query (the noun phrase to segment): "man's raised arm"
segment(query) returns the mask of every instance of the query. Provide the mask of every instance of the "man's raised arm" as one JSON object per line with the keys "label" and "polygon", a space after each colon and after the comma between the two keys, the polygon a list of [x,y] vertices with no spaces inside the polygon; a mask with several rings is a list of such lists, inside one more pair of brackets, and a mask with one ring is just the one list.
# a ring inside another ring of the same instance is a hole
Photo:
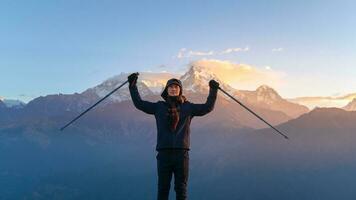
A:
{"label": "man's raised arm", "polygon": [[202,116],[210,112],[214,109],[215,101],[216,103],[217,94],[219,86],[219,83],[214,80],[210,80],[212,81],[209,81],[209,95],[208,95],[206,103],[202,104],[197,104],[191,103],[192,115],[193,116]]}
{"label": "man's raised arm", "polygon": [[138,73],[134,73],[129,76],[128,77],[129,85],[129,89],[131,97],[132,100],[136,108],[148,114],[154,114],[155,112],[156,103],[146,101],[141,99],[140,95],[138,91],[137,85],[136,85],[138,77]]}

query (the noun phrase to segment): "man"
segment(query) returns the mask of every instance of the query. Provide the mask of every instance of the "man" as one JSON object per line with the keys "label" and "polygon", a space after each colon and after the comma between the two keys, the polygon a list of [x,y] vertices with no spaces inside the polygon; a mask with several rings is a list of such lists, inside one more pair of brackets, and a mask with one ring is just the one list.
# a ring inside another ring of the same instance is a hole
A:
{"label": "man", "polygon": [[182,90],[183,90],[181,81],[177,79],[169,79],[161,95],[164,101],[153,102],[149,102],[141,99],[136,84],[138,77],[139,76],[135,73],[128,76],[130,94],[133,102],[136,108],[148,114],[155,115],[157,130],[157,142],[156,149],[158,153],[156,157],[157,161],[158,179],[158,200],[168,200],[170,187],[171,178],[174,173],[174,187],[177,200],[187,200],[187,187],[189,167],[190,132],[190,127],[191,119],[195,116],[202,116],[212,111],[217,97],[217,92],[219,87],[219,83],[212,79],[209,83],[210,88],[208,97],[205,104],[197,104],[189,102],[182,94]]}

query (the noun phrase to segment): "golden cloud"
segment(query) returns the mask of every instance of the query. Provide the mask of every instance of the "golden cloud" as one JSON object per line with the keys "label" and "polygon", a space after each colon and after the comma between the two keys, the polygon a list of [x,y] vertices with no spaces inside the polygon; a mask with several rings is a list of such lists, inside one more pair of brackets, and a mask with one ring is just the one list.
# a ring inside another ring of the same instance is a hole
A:
{"label": "golden cloud", "polygon": [[269,66],[260,68],[258,67],[246,64],[239,64],[233,63],[229,61],[225,61],[217,60],[207,59],[205,60],[200,60],[192,62],[191,65],[196,66],[201,66],[205,68],[213,73],[223,81],[228,84],[238,89],[255,89],[259,86],[264,84],[274,88],[278,88],[285,83],[284,78],[286,75],[285,73],[273,70],[273,68]]}

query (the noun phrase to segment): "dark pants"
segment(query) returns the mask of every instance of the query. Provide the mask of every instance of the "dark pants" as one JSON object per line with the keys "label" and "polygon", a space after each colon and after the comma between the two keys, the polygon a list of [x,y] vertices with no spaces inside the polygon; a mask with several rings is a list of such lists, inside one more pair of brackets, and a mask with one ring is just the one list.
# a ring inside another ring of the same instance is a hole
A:
{"label": "dark pants", "polygon": [[169,150],[162,150],[158,151],[157,158],[158,182],[158,200],[168,200],[171,180],[172,178],[172,174],[174,174],[174,187],[176,194],[176,200],[187,200],[187,187],[189,167],[189,151],[180,149],[171,149]]}

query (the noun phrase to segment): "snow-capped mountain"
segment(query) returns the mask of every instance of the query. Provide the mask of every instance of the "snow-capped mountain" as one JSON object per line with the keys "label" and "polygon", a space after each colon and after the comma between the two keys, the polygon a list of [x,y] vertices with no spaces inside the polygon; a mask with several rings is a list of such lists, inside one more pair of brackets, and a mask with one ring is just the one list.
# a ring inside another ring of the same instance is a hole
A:
{"label": "snow-capped mountain", "polygon": [[[207,68],[203,66],[192,65],[190,68],[180,79],[182,82],[184,91],[190,93],[199,93],[203,94],[207,93],[209,88],[208,83],[212,78],[220,83],[220,87],[240,100],[244,103],[248,105],[253,105],[253,106],[282,112],[293,118],[294,118],[304,113],[308,112],[308,108],[304,106],[289,102],[281,97],[274,89],[266,85],[259,86],[255,91],[239,90],[234,88],[224,82],[221,78],[217,76]],[[220,96],[225,98],[229,100],[230,98],[225,95],[221,94]]]}
{"label": "snow-capped mountain", "polygon": [[3,102],[6,106],[6,107],[13,108],[23,108],[26,104],[23,102],[19,100],[11,99],[4,99],[2,100]]}
{"label": "snow-capped mountain", "polygon": [[[89,96],[87,95],[96,96],[99,98],[102,98],[126,81],[127,81],[127,78],[128,74],[122,73],[120,75],[112,77],[100,84],[92,88],[90,88],[83,92],[82,95]],[[109,97],[108,98],[106,102],[119,102],[130,99],[130,94],[128,88],[128,84],[125,84],[121,89],[114,93]],[[151,90],[144,84],[140,81],[138,81],[137,85],[139,90],[140,90],[142,96],[153,94]]]}
{"label": "snow-capped mountain", "polygon": [[352,101],[342,108],[348,111],[356,111],[356,99],[355,97]]}
{"label": "snow-capped mountain", "polygon": [[258,87],[255,91],[241,90],[238,92],[242,94],[241,97],[243,99],[246,101],[256,104],[257,103],[263,103],[269,105],[273,104],[273,103],[282,101],[283,99],[274,89],[266,85],[261,85],[263,86]]}
{"label": "snow-capped mountain", "polygon": [[[193,64],[187,72],[180,77],[179,74],[165,73],[140,72],[137,84],[141,97],[146,98],[160,99],[160,95],[168,79],[173,78],[178,78],[182,81],[183,87],[183,94],[194,102],[204,101],[209,90],[209,81],[213,79],[219,82],[221,87],[227,92],[234,96],[239,100],[246,105],[267,110],[271,110],[281,112],[285,114],[290,118],[294,118],[308,111],[307,107],[286,101],[273,89],[266,85],[262,85],[254,91],[238,90],[225,83],[223,79],[215,75],[209,68],[199,65]],[[27,108],[30,112],[44,112],[52,115],[64,111],[82,111],[109,93],[127,80],[128,73],[122,73],[106,80],[98,85],[88,89],[81,93],[69,94],[48,95],[44,97],[39,97],[28,103]],[[111,103],[117,103],[131,99],[128,88],[128,83],[119,90],[114,93],[98,106],[104,106]],[[235,104],[229,97],[219,92],[220,97]]]}
{"label": "snow-capped mountain", "polygon": [[208,90],[209,92],[209,82],[211,79],[215,79],[216,81],[221,82],[216,76],[200,66],[191,66],[190,68],[180,79],[182,82],[184,91],[195,92],[203,93],[207,93]]}
{"label": "snow-capped mountain", "polygon": [[[54,94],[36,98],[28,103],[26,110],[30,112],[39,112],[54,115],[63,111],[69,112],[73,111],[75,112],[84,110],[108,94],[127,80],[128,73],[122,73],[106,80],[98,85],[88,89],[81,93],[67,94]],[[152,96],[159,95],[166,83],[167,79],[180,76],[176,74],[166,73],[140,72],[137,84],[141,97]],[[111,103],[117,103],[131,99],[128,88],[128,83],[122,87],[122,88],[111,95],[97,106],[104,106]]]}
{"label": "snow-capped mountain", "polygon": [[267,104],[271,104],[277,101],[279,101],[283,100],[281,96],[272,88],[266,85],[262,85],[256,89],[256,101],[263,102]]}
{"label": "snow-capped mountain", "polygon": [[[161,93],[168,79],[175,77],[177,78],[180,75],[164,72],[160,73],[146,72],[140,72],[137,83],[138,88],[141,96],[156,95]],[[112,77],[108,79],[102,83],[92,88],[88,89],[82,93],[84,95],[97,96],[99,99],[105,96],[117,87],[126,81],[130,73],[122,73]],[[118,91],[112,94],[108,99],[109,102],[119,102],[131,99],[130,94],[128,88],[128,84],[126,84]]]}
{"label": "snow-capped mountain", "polygon": [[242,101],[259,107],[273,110],[280,111],[284,113],[293,118],[295,118],[309,111],[307,107],[297,104],[288,101],[284,99],[272,88],[266,85],[263,85],[259,87],[254,91],[250,91],[242,90],[238,91],[243,95],[240,95]]}
{"label": "snow-capped mountain", "polygon": [[350,94],[341,96],[333,96],[327,97],[329,96],[323,97],[301,97],[290,99],[288,99],[289,101],[303,105],[307,106],[310,109],[312,109],[316,107],[333,107],[342,108],[355,98],[356,98],[356,93],[354,93]]}
{"label": "snow-capped mountain", "polygon": [[208,93],[209,87],[209,81],[213,79],[220,83],[220,87],[225,89],[226,91],[231,92],[236,92],[236,89],[234,89],[230,86],[224,83],[224,81],[222,80],[213,73],[206,68],[202,66],[196,66],[194,65],[190,67],[190,68],[184,75],[179,78],[182,82],[183,86],[183,90],[195,93]]}

